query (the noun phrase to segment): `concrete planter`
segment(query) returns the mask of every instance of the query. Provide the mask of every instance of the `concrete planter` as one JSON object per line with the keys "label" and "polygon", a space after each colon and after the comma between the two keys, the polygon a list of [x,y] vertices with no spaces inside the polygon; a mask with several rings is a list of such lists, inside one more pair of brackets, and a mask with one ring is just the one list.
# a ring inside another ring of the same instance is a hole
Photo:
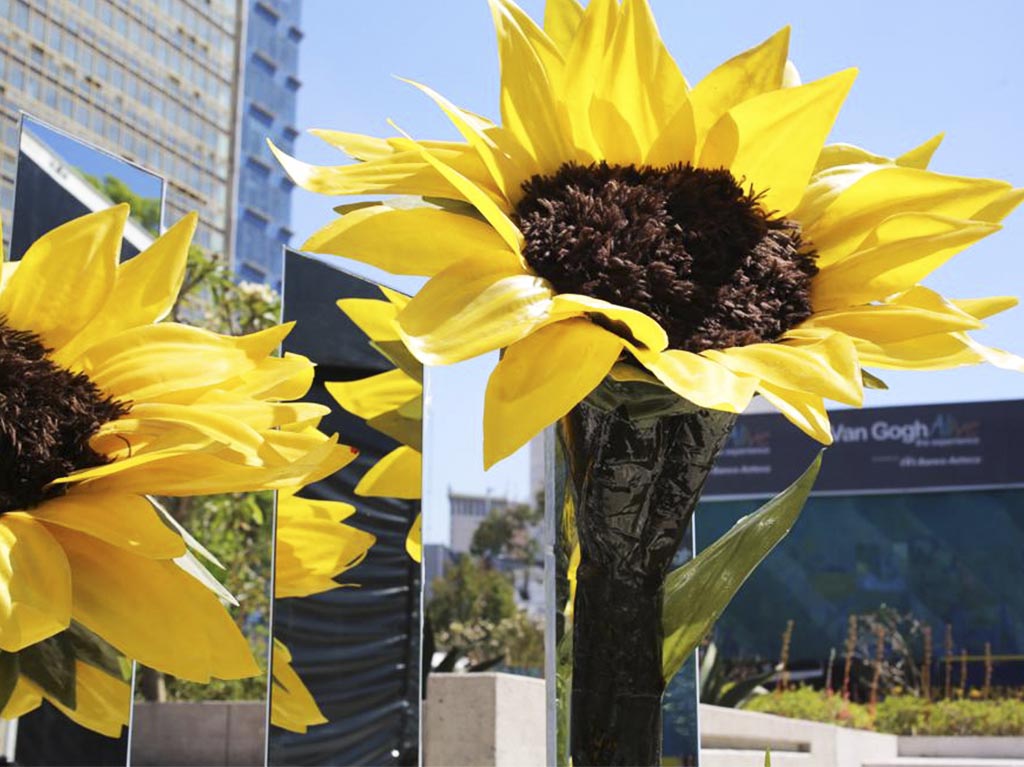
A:
{"label": "concrete planter", "polygon": [[984,758],[1013,758],[1024,759],[1024,737],[1010,736],[1006,737],[944,736],[899,736],[899,756],[926,757]]}
{"label": "concrete planter", "polygon": [[546,762],[545,685],[542,679],[499,673],[430,674],[427,685],[428,697],[423,712],[423,764],[428,767],[539,767]]}

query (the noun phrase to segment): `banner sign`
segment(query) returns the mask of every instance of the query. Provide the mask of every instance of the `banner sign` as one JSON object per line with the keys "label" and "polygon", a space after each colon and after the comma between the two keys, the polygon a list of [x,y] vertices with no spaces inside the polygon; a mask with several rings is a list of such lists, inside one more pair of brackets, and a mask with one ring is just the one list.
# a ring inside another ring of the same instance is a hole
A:
{"label": "banner sign", "polygon": [[[1024,434],[1024,400],[842,410],[830,412],[834,443],[826,452],[814,494],[834,494],[908,492],[1024,486],[1024,451],[1020,449],[1019,435]],[[704,499],[775,495],[800,475],[820,447],[779,414],[742,415],[723,450],[705,488]]]}

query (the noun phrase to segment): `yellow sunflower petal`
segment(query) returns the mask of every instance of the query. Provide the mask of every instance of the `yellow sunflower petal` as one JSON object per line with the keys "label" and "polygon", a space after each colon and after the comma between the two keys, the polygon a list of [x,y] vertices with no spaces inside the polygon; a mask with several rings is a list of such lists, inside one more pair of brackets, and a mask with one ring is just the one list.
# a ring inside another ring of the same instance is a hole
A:
{"label": "yellow sunflower petal", "polygon": [[592,297],[579,294],[562,293],[554,297],[551,312],[552,317],[569,317],[579,315],[589,315],[603,321],[605,327],[635,345],[639,345],[654,351],[661,351],[668,346],[667,334],[657,321],[642,312]]}
{"label": "yellow sunflower petal", "polygon": [[754,344],[742,347],[733,347],[721,351],[709,350],[701,353],[738,373],[754,377],[774,388],[805,392],[859,407],[863,402],[863,388],[857,356],[852,340],[840,333],[832,333],[810,341]]}
{"label": "yellow sunflower petal", "polygon": [[109,492],[88,492],[76,487],[67,494],[50,500],[32,512],[33,517],[49,526],[56,525],[81,532],[144,557],[155,559],[172,559],[185,554],[186,547],[183,539],[166,525],[147,499],[142,496]]}
{"label": "yellow sunflower petal", "polygon": [[81,356],[81,366],[87,370],[92,381],[108,395],[134,401],[173,400],[174,396],[184,392],[194,393],[250,371],[277,346],[291,326],[281,326],[245,337],[234,338],[218,335],[199,328],[169,323],[161,323],[127,330],[91,348]]}
{"label": "yellow sunflower petal", "polygon": [[372,419],[385,413],[396,409],[411,399],[422,394],[422,386],[399,369],[394,369],[362,379],[343,382],[329,382],[324,385],[333,398],[346,410],[364,419]]}
{"label": "yellow sunflower petal", "polygon": [[974,299],[955,299],[950,302],[962,311],[980,320],[994,315],[1015,307],[1020,303],[1016,297],[1004,296],[997,296]]}
{"label": "yellow sunflower petal", "polygon": [[70,366],[80,352],[92,345],[125,329],[158,322],[166,317],[176,300],[184,278],[190,243],[199,218],[193,213],[187,215],[143,252],[119,266],[112,289],[98,312],[72,342],[53,355],[53,360],[59,365]]}
{"label": "yellow sunflower petal", "polygon": [[575,0],[549,0],[546,5],[544,19],[544,31],[563,54],[567,53],[583,18],[584,8]]}
{"label": "yellow sunflower petal", "polygon": [[334,579],[363,561],[376,540],[375,536],[341,522],[355,514],[355,509],[351,505],[335,502],[313,500],[282,493],[278,501],[278,530],[276,544],[275,595],[280,598],[309,596],[343,586]]}
{"label": "yellow sunflower petal", "polygon": [[12,512],[0,517],[0,650],[14,652],[43,640],[67,628],[70,623],[72,594],[71,570],[66,556],[59,543],[44,526],[22,512]]}
{"label": "yellow sunflower petal", "polygon": [[423,92],[438,105],[466,140],[476,151],[493,180],[492,186],[498,190],[506,201],[510,201],[522,194],[520,188],[523,181],[541,170],[512,133],[501,128],[494,127],[486,129],[476,124],[470,115],[429,87],[411,80],[404,80]]}
{"label": "yellow sunflower petal", "polygon": [[543,328],[510,346],[490,377],[486,391],[484,419],[484,463],[486,469],[511,454],[543,429],[563,416],[590,393],[606,376],[622,351],[623,341],[615,335],[586,320],[570,319]]}
{"label": "yellow sunflower petal", "polygon": [[606,54],[614,35],[619,12],[617,0],[592,0],[588,4],[576,34],[566,55],[566,63],[562,97],[565,101],[567,118],[570,124],[576,149],[575,160],[582,162],[591,162],[601,158],[601,148],[593,134],[590,113],[592,98],[603,69]]}
{"label": "yellow sunflower petal", "polygon": [[516,264],[518,260],[492,226],[473,217],[427,207],[396,209],[383,203],[351,211],[314,234],[303,246],[303,250],[341,256],[367,263],[392,273],[432,276],[459,261],[472,256],[492,253],[495,261],[507,259]]}
{"label": "yellow sunflower petal", "polygon": [[743,412],[750,402],[756,390],[757,379],[737,374],[715,361],[690,352],[679,350],[669,350],[657,353],[634,350],[634,356],[666,386],[680,396],[700,407],[737,413]]}
{"label": "yellow sunflower petal", "polygon": [[[603,72],[595,90],[591,114],[593,132],[601,147],[603,155],[609,162],[621,164],[636,163],[643,160],[671,120],[687,102],[687,85],[674,61],[664,46],[646,0],[625,0],[605,62]],[[680,147],[680,154],[692,155],[692,148]],[[691,135],[679,134],[679,140],[693,139]]]}
{"label": "yellow sunflower petal", "polygon": [[711,127],[700,157],[700,166],[707,168],[728,168],[734,176],[764,195],[761,201],[765,209],[785,216],[800,202],[824,142],[856,76],[856,70],[848,69],[799,87],[771,91],[736,105]]}
{"label": "yellow sunflower petal", "polygon": [[1012,212],[1024,201],[1024,187],[1007,191],[973,215],[975,219],[994,223],[1001,221]]}
{"label": "yellow sunflower petal", "polygon": [[804,391],[797,391],[776,387],[762,381],[758,388],[759,393],[773,405],[791,422],[812,438],[823,444],[828,445],[833,441],[829,417],[821,397]]}
{"label": "yellow sunflower petal", "polygon": [[422,513],[419,513],[414,521],[406,540],[406,548],[407,552],[412,559],[417,562],[422,562]]}
{"label": "yellow sunflower petal", "polygon": [[328,722],[307,687],[292,667],[292,658],[285,645],[275,638],[273,648],[272,673],[274,681],[271,692],[271,722],[274,726],[298,733],[306,733],[309,727]]}
{"label": "yellow sunflower petal", "polygon": [[400,341],[400,336],[397,327],[397,316],[400,307],[389,301],[382,301],[375,299],[340,299],[337,303],[338,308],[364,332],[373,341],[381,342]]}
{"label": "yellow sunflower petal", "polygon": [[934,215],[960,219],[971,219],[988,205],[1002,198],[1012,188],[1004,182],[942,175],[910,167],[880,167],[864,175],[834,198],[819,217],[805,227],[805,235],[818,252],[818,266],[825,267],[851,253],[884,221],[898,214]]}
{"label": "yellow sunflower petal", "polygon": [[790,31],[788,25],[760,44],[736,56],[720,65],[694,86],[689,98],[693,106],[696,135],[696,150],[700,151],[712,126],[734,106],[767,92],[781,88],[784,69],[788,54]]}
{"label": "yellow sunflower petal", "polygon": [[956,219],[930,214],[906,213],[889,218],[877,226],[864,249],[840,261],[823,267],[812,283],[812,303],[817,312],[870,302],[910,289],[965,248],[999,229],[999,225]]}
{"label": "yellow sunflower petal", "polygon": [[978,364],[985,361],[984,357],[968,344],[966,335],[955,333],[945,333],[888,343],[876,343],[859,339],[855,341],[859,357],[864,366],[900,370],[939,370]]}
{"label": "yellow sunflower petal", "polygon": [[13,328],[33,332],[40,336],[48,348],[59,349],[84,328],[102,307],[114,285],[123,229],[130,208],[123,204],[75,219],[47,233],[34,242],[25,254],[19,267],[0,294],[0,313]]}
{"label": "yellow sunflower petal", "polygon": [[514,272],[488,261],[475,259],[457,263],[430,280],[400,313],[398,319],[403,341],[412,353],[424,364],[450,364],[507,346],[522,338],[547,318],[551,309],[553,292],[545,280],[522,272]]}
{"label": "yellow sunflower petal", "polygon": [[982,328],[982,323],[969,313],[950,305],[925,307],[895,303],[890,304],[858,306],[840,310],[817,313],[801,326],[832,329],[853,337],[880,343],[900,341],[920,336]]}
{"label": "yellow sunflower petal", "polygon": [[[501,75],[500,104],[503,125],[536,161],[540,168],[555,169],[573,154],[566,141],[549,75],[537,48],[533,46],[546,36],[509,0],[489,0],[498,40]],[[561,56],[554,44],[549,42],[548,55]]]}
{"label": "yellow sunflower petal", "polygon": [[921,169],[927,169],[935,152],[940,145],[945,135],[940,133],[918,146],[906,152],[900,156],[895,161],[897,165]]}
{"label": "yellow sunflower petal", "polygon": [[411,447],[403,445],[384,456],[364,474],[354,491],[359,496],[389,497],[407,499],[419,499],[422,494],[422,478],[423,462],[421,453]]}
{"label": "yellow sunflower petal", "polygon": [[231,448],[222,448],[223,454],[190,450],[181,454],[158,455],[149,460],[118,470],[107,465],[75,473],[68,481],[91,482],[96,490],[102,489],[126,493],[187,496],[280,489],[294,485],[305,485],[332,474],[352,461],[355,453],[349,446],[337,444],[336,438],[310,441],[302,436],[281,431],[270,431],[263,434],[264,447],[259,451],[263,466],[241,465]]}
{"label": "yellow sunflower petal", "polygon": [[38,687],[23,676],[19,676],[14,689],[8,701],[0,713],[0,718],[7,720],[16,719],[38,708],[42,703],[43,697]]}
{"label": "yellow sunflower petal", "polygon": [[47,696],[48,701],[73,721],[83,727],[111,738],[120,737],[124,728],[129,724],[132,703],[131,696],[131,688],[128,683],[86,663],[75,661],[76,707],[72,709]]}
{"label": "yellow sunflower petal", "polygon": [[66,552],[74,574],[72,616],[126,655],[157,670],[196,682],[207,682],[212,677],[231,679],[255,676],[259,671],[246,641],[216,596],[173,562],[142,557],[75,531],[54,527],[53,531]]}
{"label": "yellow sunflower petal", "polygon": [[461,193],[416,152],[406,149],[385,159],[357,164],[334,166],[318,166],[302,162],[279,150],[271,142],[270,147],[287,174],[298,186],[313,192],[330,195],[375,194],[405,194],[462,199]]}

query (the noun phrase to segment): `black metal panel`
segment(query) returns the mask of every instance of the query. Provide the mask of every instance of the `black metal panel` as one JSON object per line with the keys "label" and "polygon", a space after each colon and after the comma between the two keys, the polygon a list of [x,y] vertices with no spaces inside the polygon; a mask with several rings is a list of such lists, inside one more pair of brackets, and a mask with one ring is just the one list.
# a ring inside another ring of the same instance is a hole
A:
{"label": "black metal panel", "polygon": [[369,347],[367,337],[334,305],[339,298],[384,298],[378,289],[371,283],[289,250],[285,259],[284,318],[298,323],[285,343],[285,350],[305,354],[317,362],[316,379],[308,399],[331,406],[332,414],[320,423],[325,433],[340,433],[343,442],[360,448],[359,458],[339,473],[301,492],[304,497],[350,502],[359,510],[348,522],[378,537],[364,562],[344,576],[343,581],[360,584],[360,588],[343,588],[306,598],[274,600],[274,635],[292,651],[294,667],[315,698],[328,722],[300,735],[271,727],[269,735],[269,763],[273,765],[391,765],[418,764],[420,643],[420,566],[405,553],[406,536],[421,506],[418,501],[356,497],[353,491],[363,473],[399,444],[367,426],[362,419],[340,410],[324,389],[324,382],[361,379],[394,367]]}

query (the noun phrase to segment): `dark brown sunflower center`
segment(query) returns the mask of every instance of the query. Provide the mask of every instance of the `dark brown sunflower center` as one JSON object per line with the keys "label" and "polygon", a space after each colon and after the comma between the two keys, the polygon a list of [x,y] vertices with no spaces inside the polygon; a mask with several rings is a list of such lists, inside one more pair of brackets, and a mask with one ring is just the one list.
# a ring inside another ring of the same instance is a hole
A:
{"label": "dark brown sunflower center", "polygon": [[601,164],[586,166],[567,164],[550,176],[535,176],[523,185],[525,196],[516,207],[515,220],[525,237],[524,257],[536,273],[550,281],[558,292],[588,295],[644,312],[658,321],[669,335],[670,347],[698,352],[773,340],[811,315],[809,292],[812,277],[817,273],[816,254],[802,243],[799,224],[765,212],[754,192],[745,192],[729,172],[678,165],[657,169]]}
{"label": "dark brown sunflower center", "polygon": [[103,423],[119,418],[128,412],[128,406],[104,395],[86,375],[73,373],[54,364],[38,336],[11,328],[4,317],[0,315],[0,514],[14,510],[31,508],[63,492],[62,486],[46,487],[50,482],[75,470],[105,464],[107,459],[89,447],[89,439]]}

